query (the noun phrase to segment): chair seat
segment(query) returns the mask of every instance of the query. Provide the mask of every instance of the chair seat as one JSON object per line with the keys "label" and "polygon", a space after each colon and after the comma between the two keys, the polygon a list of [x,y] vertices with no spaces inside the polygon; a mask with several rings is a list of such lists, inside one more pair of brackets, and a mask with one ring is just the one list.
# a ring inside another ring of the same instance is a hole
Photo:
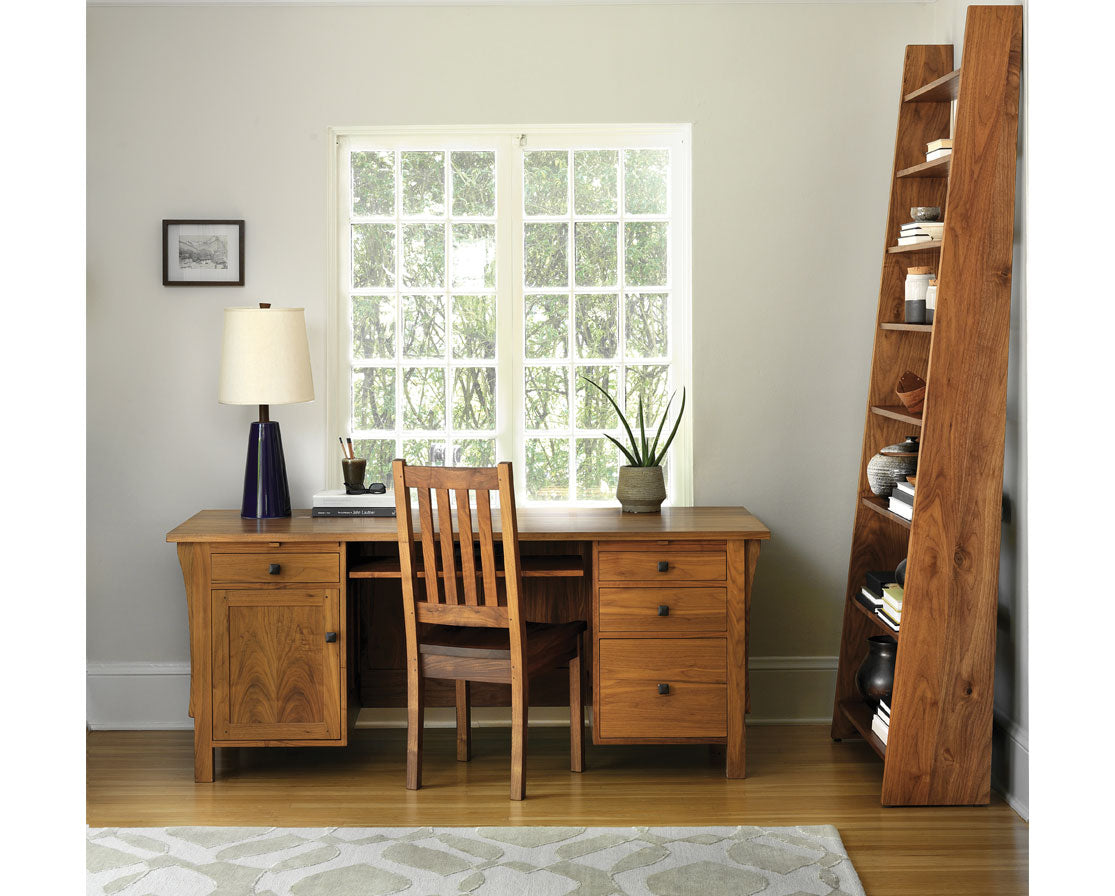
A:
{"label": "chair seat", "polygon": [[[419,653],[423,655],[510,661],[511,657],[508,629],[502,628],[490,628],[434,625],[424,634],[419,645]],[[587,628],[586,621],[579,620],[565,623],[526,623],[526,661],[529,668],[535,668],[568,660],[576,652],[578,638]]]}

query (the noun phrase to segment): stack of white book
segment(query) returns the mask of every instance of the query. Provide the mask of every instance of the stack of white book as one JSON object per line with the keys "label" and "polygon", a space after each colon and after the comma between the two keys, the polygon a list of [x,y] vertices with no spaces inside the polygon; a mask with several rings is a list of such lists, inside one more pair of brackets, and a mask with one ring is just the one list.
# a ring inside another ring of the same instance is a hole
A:
{"label": "stack of white book", "polygon": [[915,489],[914,483],[907,480],[897,482],[889,498],[888,509],[907,520],[912,520]]}
{"label": "stack of white book", "polygon": [[396,510],[394,494],[392,490],[377,494],[368,493],[349,495],[344,487],[336,489],[327,489],[314,493],[311,513],[311,517],[396,517]]}
{"label": "stack of white book", "polygon": [[889,705],[884,701],[880,701],[879,706],[872,720],[871,727],[872,732],[886,745],[889,733],[890,711]]}
{"label": "stack of white book", "polygon": [[920,222],[914,221],[901,225],[898,241],[898,245],[908,245],[941,240],[943,233],[944,222],[940,221],[932,222],[928,221]]}
{"label": "stack of white book", "polygon": [[926,155],[926,161],[933,161],[939,158],[951,155],[953,147],[953,142],[951,138],[942,138],[931,142],[927,144]]}
{"label": "stack of white book", "polygon": [[881,604],[874,612],[888,627],[897,632],[900,628],[903,598],[903,587],[895,582],[884,586]]}

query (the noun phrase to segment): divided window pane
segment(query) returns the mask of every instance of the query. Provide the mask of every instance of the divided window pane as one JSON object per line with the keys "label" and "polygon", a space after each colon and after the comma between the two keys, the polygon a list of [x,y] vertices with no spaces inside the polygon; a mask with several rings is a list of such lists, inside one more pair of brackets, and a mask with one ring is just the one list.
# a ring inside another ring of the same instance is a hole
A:
{"label": "divided window pane", "polygon": [[[672,372],[671,149],[655,146],[498,149],[513,145],[494,140],[489,147],[459,149],[437,143],[402,149],[353,148],[345,174],[348,277],[342,288],[348,301],[349,427],[357,454],[368,459],[368,481],[390,481],[390,460],[399,455],[416,464],[487,466],[506,458],[514,459],[526,501],[613,501],[621,454],[603,433],[625,440],[614,406],[587,380],[600,384],[634,420],[641,396],[648,428],[658,420],[675,386]],[[498,195],[513,171],[521,171],[521,181],[510,188],[514,206]],[[512,246],[500,243],[509,232],[522,255],[508,263]],[[500,259],[518,274],[514,284],[497,269]]]}

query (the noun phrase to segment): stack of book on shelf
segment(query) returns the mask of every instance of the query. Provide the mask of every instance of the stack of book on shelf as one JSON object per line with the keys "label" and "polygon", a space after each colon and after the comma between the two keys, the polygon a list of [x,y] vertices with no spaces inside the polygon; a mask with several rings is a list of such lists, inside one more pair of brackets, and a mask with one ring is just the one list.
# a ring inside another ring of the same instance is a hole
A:
{"label": "stack of book on shelf", "polygon": [[871,727],[872,732],[886,745],[888,739],[890,715],[890,708],[887,702],[881,700],[872,720]]}
{"label": "stack of book on shelf", "polygon": [[942,138],[931,142],[927,144],[926,155],[926,161],[932,161],[952,154],[953,142],[951,138]]}
{"label": "stack of book on shelf", "polygon": [[311,517],[396,517],[396,512],[394,494],[391,490],[378,494],[369,493],[349,495],[344,487],[336,489],[327,489],[314,493]]}
{"label": "stack of book on shelf", "polygon": [[898,239],[898,245],[909,245],[942,239],[944,223],[943,221],[914,221],[902,225]]}
{"label": "stack of book on shelf", "polygon": [[855,595],[855,599],[869,611],[873,613],[882,607],[884,588],[893,583],[894,577],[894,570],[888,571],[870,571],[866,573],[865,584],[859,593]]}
{"label": "stack of book on shelf", "polygon": [[884,586],[881,606],[875,609],[876,615],[893,631],[899,631],[901,618],[903,595],[903,587],[894,582]]}
{"label": "stack of book on shelf", "polygon": [[898,481],[889,498],[888,509],[907,520],[912,520],[916,477],[908,477],[905,481]]}

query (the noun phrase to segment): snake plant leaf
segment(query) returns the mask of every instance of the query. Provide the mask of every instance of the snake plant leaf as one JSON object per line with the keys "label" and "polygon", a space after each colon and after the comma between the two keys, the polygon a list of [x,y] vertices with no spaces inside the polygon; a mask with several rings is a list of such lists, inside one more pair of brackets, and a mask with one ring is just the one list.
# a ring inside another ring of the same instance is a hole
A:
{"label": "snake plant leaf", "polygon": [[665,408],[654,439],[649,452],[653,459],[656,455],[657,446],[671,407],[673,399],[676,394],[676,389],[671,395]]}
{"label": "snake plant leaf", "polygon": [[643,400],[640,393],[638,408],[639,421],[641,441],[641,451],[637,452],[639,458],[643,465],[650,466],[650,460],[645,428],[644,409]]}
{"label": "snake plant leaf", "polygon": [[627,458],[629,461],[631,466],[639,466],[636,459],[626,447],[616,439],[607,433],[603,433],[604,437],[608,439],[616,445]]}
{"label": "snake plant leaf", "polygon": [[[603,394],[615,410],[626,432],[631,444],[632,448],[636,450],[638,445],[633,432],[627,420],[618,404],[607,391],[603,389],[600,385],[591,379],[582,375],[582,379],[587,381]],[[640,466],[631,453],[624,449],[625,454],[632,460],[632,465],[636,466]]]}
{"label": "snake plant leaf", "polygon": [[656,458],[653,459],[652,466],[660,464],[675,436],[680,424],[684,410],[686,397],[685,390],[683,387],[682,392],[682,399],[677,418],[673,428],[665,444]]}

